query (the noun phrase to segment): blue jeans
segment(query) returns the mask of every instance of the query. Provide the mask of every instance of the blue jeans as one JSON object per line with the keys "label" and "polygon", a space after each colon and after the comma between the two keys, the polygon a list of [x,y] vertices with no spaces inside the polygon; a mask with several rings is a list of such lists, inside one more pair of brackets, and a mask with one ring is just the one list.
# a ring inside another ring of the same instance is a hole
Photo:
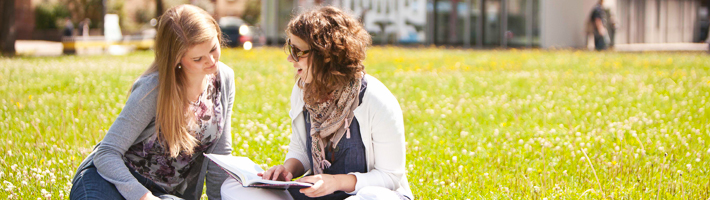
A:
{"label": "blue jeans", "polygon": [[595,49],[598,51],[605,50],[607,49],[607,45],[605,41],[603,36],[599,35],[595,35],[594,37],[595,45]]}
{"label": "blue jeans", "polygon": [[[69,195],[70,200],[88,200],[92,199],[119,200],[124,200],[124,198],[113,184],[109,182],[99,175],[95,166],[92,163],[83,170],[73,179],[72,183],[73,185]],[[144,177],[136,172],[131,170],[131,172],[136,179],[148,189],[149,189],[152,194],[157,197],[164,200],[183,200],[183,199],[170,194],[166,194],[165,190],[150,180]]]}

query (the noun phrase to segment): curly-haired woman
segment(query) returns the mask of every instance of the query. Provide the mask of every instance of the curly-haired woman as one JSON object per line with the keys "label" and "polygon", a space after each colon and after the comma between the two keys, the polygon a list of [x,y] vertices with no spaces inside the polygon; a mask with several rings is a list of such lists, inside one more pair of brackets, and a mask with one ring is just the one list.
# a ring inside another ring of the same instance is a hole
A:
{"label": "curly-haired woman", "polygon": [[189,5],[181,5],[168,10],[160,17],[157,30],[154,62],[133,84],[131,92],[125,105],[101,142],[79,167],[73,181],[69,199],[200,199],[205,179],[208,199],[219,199],[221,185],[227,177],[226,173],[213,163],[204,158],[203,153],[230,154],[231,150],[230,117],[234,99],[234,71],[219,61],[222,37],[220,28],[212,16],[200,8]]}
{"label": "curly-haired woman", "polygon": [[287,180],[304,175],[308,171],[313,172],[296,181],[313,183],[313,187],[301,189],[291,189],[287,192],[252,188],[243,188],[233,179],[226,180],[222,187],[222,194],[225,199],[346,199],[413,199],[406,176],[405,164],[406,160],[405,139],[402,111],[397,100],[384,84],[370,75],[366,75],[363,64],[366,54],[366,49],[371,43],[370,36],[355,18],[334,7],[322,7],[296,16],[289,22],[286,32],[288,37],[286,47],[290,54],[286,60],[292,63],[298,78],[291,95],[291,109],[289,113],[292,120],[292,134],[288,152],[284,164],[272,167],[262,174],[263,179],[276,180]]}

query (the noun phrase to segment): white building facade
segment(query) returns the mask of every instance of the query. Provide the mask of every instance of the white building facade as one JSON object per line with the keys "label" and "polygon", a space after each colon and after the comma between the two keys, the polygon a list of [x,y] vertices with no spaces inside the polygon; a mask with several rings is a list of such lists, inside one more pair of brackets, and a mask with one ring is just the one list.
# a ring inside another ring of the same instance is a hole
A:
{"label": "white building facade", "polygon": [[[283,31],[290,17],[299,11],[319,5],[332,5],[340,7],[361,19],[365,27],[373,36],[373,44],[416,44],[458,46],[480,48],[523,48],[530,47],[553,48],[586,48],[589,38],[588,28],[592,9],[598,4],[599,0],[262,0],[262,26],[272,44],[282,43],[285,36]],[[604,0],[604,6],[608,11],[610,20],[615,28],[614,40],[615,44],[656,43],[687,43],[704,41],[707,36],[708,12],[709,0]]]}

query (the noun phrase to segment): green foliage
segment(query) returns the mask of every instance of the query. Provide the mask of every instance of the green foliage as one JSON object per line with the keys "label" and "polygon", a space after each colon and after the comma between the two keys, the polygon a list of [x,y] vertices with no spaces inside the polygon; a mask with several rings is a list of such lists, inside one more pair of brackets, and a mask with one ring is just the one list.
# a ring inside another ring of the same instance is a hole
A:
{"label": "green foliage", "polygon": [[124,1],[114,0],[110,0],[112,1],[107,1],[109,2],[107,8],[107,13],[118,14],[123,12],[123,8],[125,3]]}
{"label": "green foliage", "polygon": [[64,4],[39,4],[35,9],[35,29],[39,30],[56,29],[58,28],[57,23],[63,24],[62,19],[71,17],[69,10]]}
{"label": "green foliage", "polygon": [[91,20],[90,28],[94,28],[103,27],[103,20],[104,16],[102,14],[104,6],[104,0],[60,0],[60,3],[66,4],[69,9],[69,12],[71,12],[72,19],[75,23],[83,20],[87,18]]}
{"label": "green foliage", "polygon": [[137,23],[144,24],[149,23],[150,20],[154,18],[155,14],[155,11],[153,10],[142,8],[140,8],[135,11],[135,14]]}
{"label": "green foliage", "polygon": [[[407,174],[410,185],[417,199],[706,199],[710,196],[710,120],[710,61],[705,54],[681,53],[651,53],[635,54],[606,52],[517,50],[501,51],[480,51],[422,48],[375,47],[370,49],[365,63],[367,72],[382,81],[398,99],[404,115],[407,146]],[[127,56],[68,56],[45,58],[0,58],[0,111],[0,180],[0,199],[66,199],[71,186],[70,182],[78,164],[104,136],[125,103],[130,86],[152,61],[153,52],[140,52]],[[224,49],[220,60],[234,69],[236,90],[232,121],[233,155],[247,156],[264,167],[280,164],[284,159],[290,137],[289,98],[294,81],[294,69],[281,48],[260,48],[251,51]]]}
{"label": "green foliage", "polygon": [[247,0],[246,5],[246,7],[242,19],[246,22],[251,25],[256,25],[260,23],[261,11],[261,1],[257,0]]}

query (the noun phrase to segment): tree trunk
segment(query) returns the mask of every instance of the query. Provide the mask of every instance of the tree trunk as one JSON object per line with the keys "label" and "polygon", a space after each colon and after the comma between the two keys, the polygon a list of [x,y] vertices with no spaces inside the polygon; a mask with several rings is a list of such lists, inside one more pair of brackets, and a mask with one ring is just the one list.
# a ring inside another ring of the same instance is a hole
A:
{"label": "tree trunk", "polygon": [[11,56],[15,56],[15,26],[14,28],[15,20],[15,0],[0,0],[0,49],[1,55]]}
{"label": "tree trunk", "polygon": [[97,27],[99,27],[104,33],[104,27],[105,27],[104,23],[104,19],[108,11],[108,0],[102,0],[101,3],[101,10],[102,8],[101,14],[99,17],[97,23],[96,21]]}
{"label": "tree trunk", "polygon": [[163,14],[164,10],[164,6],[162,0],[155,0],[156,2],[156,10],[155,15],[156,13],[156,19],[160,17]]}

